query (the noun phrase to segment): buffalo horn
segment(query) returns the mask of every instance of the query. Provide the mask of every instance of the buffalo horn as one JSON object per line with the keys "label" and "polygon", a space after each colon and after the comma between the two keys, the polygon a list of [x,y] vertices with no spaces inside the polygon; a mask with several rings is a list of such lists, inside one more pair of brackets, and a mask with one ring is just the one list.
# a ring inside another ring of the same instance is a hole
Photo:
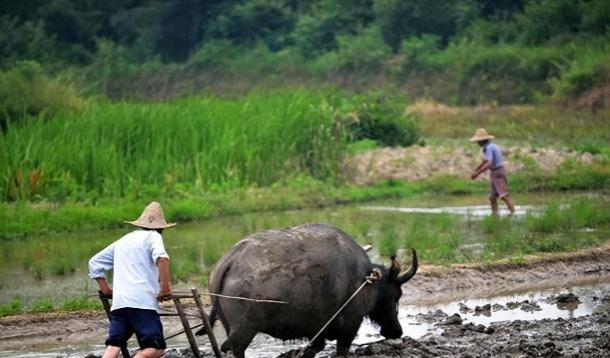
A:
{"label": "buffalo horn", "polygon": [[412,278],[415,274],[418,268],[418,263],[416,251],[413,248],[412,253],[412,261],[410,269],[401,276],[398,279],[399,284],[401,285],[405,283]]}

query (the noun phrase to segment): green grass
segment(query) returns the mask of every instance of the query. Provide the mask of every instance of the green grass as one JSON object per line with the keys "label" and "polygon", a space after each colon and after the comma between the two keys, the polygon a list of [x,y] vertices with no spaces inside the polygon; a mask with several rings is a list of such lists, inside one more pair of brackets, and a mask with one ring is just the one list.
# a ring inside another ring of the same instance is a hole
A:
{"label": "green grass", "polygon": [[8,316],[12,315],[21,314],[23,311],[23,305],[22,301],[18,298],[13,298],[10,302],[2,304],[0,304],[0,317]]}
{"label": "green grass", "polygon": [[15,298],[9,302],[4,304],[0,304],[0,317],[10,316],[28,313],[32,313],[37,314],[57,311],[68,312],[87,310],[99,310],[103,307],[97,297],[90,297],[84,294],[78,295],[80,296],[56,300],[46,297],[39,298],[33,301],[29,304],[24,303],[24,300],[20,298]]}
{"label": "green grass", "polygon": [[[393,198],[405,198],[424,193],[439,195],[459,195],[486,194],[488,185],[459,177],[443,176],[417,182],[390,180],[369,186],[338,185],[304,176],[296,176],[264,188],[241,188],[202,192],[186,192],[182,195],[150,196],[137,199],[106,198],[98,200],[95,204],[71,201],[60,204],[33,204],[23,201],[15,203],[0,203],[0,241],[21,239],[44,234],[119,228],[123,226],[122,220],[132,220],[138,216],[145,205],[152,200],[159,200],[163,205],[167,216],[175,221],[184,222],[250,213],[271,212],[309,208],[315,208]],[[607,190],[610,186],[610,167],[602,163],[588,165],[571,162],[567,162],[560,166],[556,174],[547,174],[535,168],[526,168],[510,175],[510,188],[512,193],[582,190]],[[70,273],[73,268],[68,264],[57,263],[54,271]]]}
{"label": "green grass", "polygon": [[340,94],[334,91],[291,90],[253,93],[236,100],[211,97],[181,99],[167,103],[99,103],[80,115],[60,114],[46,120],[39,117],[13,125],[0,135],[0,188],[4,200],[34,200],[42,198],[54,202],[61,202],[68,199],[93,202],[105,197],[128,197],[134,199],[157,195],[252,186],[268,186],[289,176],[303,174],[322,179],[333,179],[337,174],[346,143],[340,124],[332,119]]}

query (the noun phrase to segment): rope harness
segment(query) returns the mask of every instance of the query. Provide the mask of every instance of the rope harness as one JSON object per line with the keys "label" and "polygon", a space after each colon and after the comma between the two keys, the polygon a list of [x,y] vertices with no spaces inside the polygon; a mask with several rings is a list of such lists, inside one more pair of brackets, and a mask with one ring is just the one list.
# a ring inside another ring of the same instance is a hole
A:
{"label": "rope harness", "polygon": [[365,280],[358,288],[346,301],[330,319],[326,323],[310,341],[307,345],[300,349],[298,353],[295,358],[299,358],[302,357],[306,349],[310,347],[313,343],[330,324],[342,311],[357,295],[367,284],[373,284],[377,282],[382,276],[381,272],[378,268],[374,268],[370,274],[364,278]]}

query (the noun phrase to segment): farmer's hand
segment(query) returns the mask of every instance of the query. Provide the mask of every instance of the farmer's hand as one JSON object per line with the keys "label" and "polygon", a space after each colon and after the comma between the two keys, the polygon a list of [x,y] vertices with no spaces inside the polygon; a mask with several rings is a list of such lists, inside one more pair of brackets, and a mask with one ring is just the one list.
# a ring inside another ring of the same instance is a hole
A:
{"label": "farmer's hand", "polygon": [[108,283],[105,278],[99,277],[101,278],[95,278],[99,286],[100,290],[103,294],[109,298],[113,298],[112,297],[113,292],[112,289]]}
{"label": "farmer's hand", "polygon": [[167,301],[171,299],[172,299],[172,292],[171,288],[162,289],[164,288],[162,288],[159,293],[157,297],[160,302]]}
{"label": "farmer's hand", "polygon": [[477,173],[473,173],[471,176],[471,179],[474,180],[478,177],[478,174]]}

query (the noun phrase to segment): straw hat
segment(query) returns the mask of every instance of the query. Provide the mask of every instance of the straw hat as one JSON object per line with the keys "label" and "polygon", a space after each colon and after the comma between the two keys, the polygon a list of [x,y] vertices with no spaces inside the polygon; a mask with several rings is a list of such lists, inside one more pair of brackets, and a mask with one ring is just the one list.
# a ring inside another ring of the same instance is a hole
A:
{"label": "straw hat", "polygon": [[486,129],[482,128],[478,128],[475,132],[474,136],[469,140],[472,142],[477,142],[487,140],[494,138],[494,136],[489,134]]}
{"label": "straw hat", "polygon": [[140,227],[150,229],[162,229],[172,227],[176,225],[176,223],[167,223],[165,219],[163,211],[160,204],[157,202],[151,202],[144,210],[140,216],[136,221],[124,221],[127,223]]}

